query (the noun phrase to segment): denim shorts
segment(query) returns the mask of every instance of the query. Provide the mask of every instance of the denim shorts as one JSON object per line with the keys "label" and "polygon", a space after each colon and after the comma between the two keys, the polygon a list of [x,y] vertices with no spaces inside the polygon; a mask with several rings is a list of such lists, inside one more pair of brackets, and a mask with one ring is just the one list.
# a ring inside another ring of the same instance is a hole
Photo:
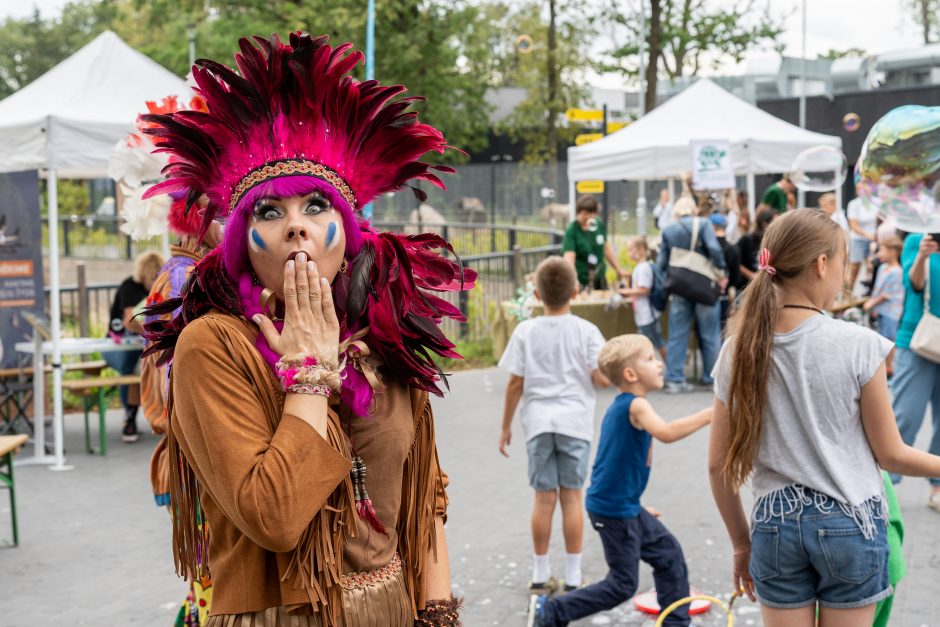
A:
{"label": "denim shorts", "polygon": [[866,261],[870,255],[870,247],[872,241],[852,238],[850,245],[849,263],[862,263]]}
{"label": "denim shorts", "polygon": [[572,489],[582,489],[587,475],[590,441],[550,432],[540,434],[530,439],[527,443],[529,484],[535,491],[552,491],[559,488]]}
{"label": "denim shorts", "polygon": [[803,607],[817,603],[825,607],[846,609],[866,606],[885,599],[894,592],[888,582],[888,548],[885,519],[873,518],[874,534],[871,540],[865,538],[859,524],[845,513],[837,502],[824,495],[802,488],[810,498],[804,501],[800,511],[774,516],[765,521],[752,523],[750,571],[758,599],[768,607],[784,609]]}
{"label": "denim shorts", "polygon": [[890,318],[884,315],[879,315],[877,319],[877,332],[881,335],[892,342],[896,340],[897,334],[899,327],[900,320],[896,318]]}
{"label": "denim shorts", "polygon": [[655,350],[659,350],[666,344],[661,334],[660,323],[659,319],[647,325],[639,326],[637,331],[652,342]]}

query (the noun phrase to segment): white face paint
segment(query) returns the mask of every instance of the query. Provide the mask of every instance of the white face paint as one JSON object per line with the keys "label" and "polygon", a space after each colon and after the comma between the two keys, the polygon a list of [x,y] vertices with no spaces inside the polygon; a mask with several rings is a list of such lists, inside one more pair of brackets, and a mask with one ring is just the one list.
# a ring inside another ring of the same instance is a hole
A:
{"label": "white face paint", "polygon": [[258,230],[253,225],[249,225],[248,230],[248,243],[251,250],[255,252],[259,252],[267,249],[267,245]]}

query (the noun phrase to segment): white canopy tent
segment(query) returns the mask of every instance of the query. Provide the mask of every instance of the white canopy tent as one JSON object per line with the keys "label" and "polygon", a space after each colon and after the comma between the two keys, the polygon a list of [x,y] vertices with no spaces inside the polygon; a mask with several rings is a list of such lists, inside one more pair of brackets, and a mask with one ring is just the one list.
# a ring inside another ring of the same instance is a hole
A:
{"label": "white canopy tent", "polygon": [[[573,206],[576,182],[582,180],[635,180],[640,181],[671,178],[691,169],[690,141],[695,140],[727,140],[731,143],[733,167],[736,175],[746,176],[751,210],[755,199],[754,175],[787,172],[797,155],[812,147],[829,146],[842,150],[841,138],[812,132],[790,124],[738,98],[704,77],[633,124],[596,142],[568,149],[569,196]],[[831,162],[818,164],[820,170],[830,167]]]}
{"label": "white canopy tent", "polygon": [[[0,171],[42,170],[48,181],[48,217],[51,332],[53,337],[53,403],[56,448],[52,469],[66,469],[62,444],[62,373],[59,343],[60,328],[57,179],[106,177],[108,157],[116,143],[134,129],[136,119],[148,100],[157,101],[168,95],[185,96],[189,91],[184,81],[125,43],[114,32],[107,31],[27,86],[0,102]],[[37,432],[42,432],[41,419],[37,424]]]}

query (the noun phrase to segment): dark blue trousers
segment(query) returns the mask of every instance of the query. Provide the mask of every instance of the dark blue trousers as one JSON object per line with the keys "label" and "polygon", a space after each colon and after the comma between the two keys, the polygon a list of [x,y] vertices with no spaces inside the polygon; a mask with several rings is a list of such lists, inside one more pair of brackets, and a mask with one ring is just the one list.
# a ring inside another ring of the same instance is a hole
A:
{"label": "dark blue trousers", "polygon": [[[637,518],[607,518],[588,512],[593,527],[600,535],[609,572],[604,580],[586,587],[549,599],[544,608],[544,623],[550,627],[564,627],[571,621],[616,607],[634,596],[638,585],[638,567],[641,560],[652,566],[659,604],[663,608],[682,598],[689,596],[688,570],[679,543],[658,519],[642,509]],[[674,627],[691,625],[686,604],[673,612],[664,620],[664,625]]]}

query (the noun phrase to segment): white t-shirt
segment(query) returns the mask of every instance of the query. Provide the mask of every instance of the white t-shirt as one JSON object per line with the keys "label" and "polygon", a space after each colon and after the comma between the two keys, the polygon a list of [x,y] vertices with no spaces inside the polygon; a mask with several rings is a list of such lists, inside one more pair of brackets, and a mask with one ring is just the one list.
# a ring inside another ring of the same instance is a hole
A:
{"label": "white t-shirt", "polygon": [[674,222],[673,215],[673,203],[668,201],[665,203],[657,203],[652,212],[657,219],[657,228],[661,231]]}
{"label": "white t-shirt", "polygon": [[526,441],[542,433],[556,433],[589,441],[593,439],[596,396],[590,372],[598,367],[598,354],[605,341],[597,326],[588,321],[569,313],[555,316],[541,316],[521,322],[515,329],[498,365],[510,373],[524,378],[522,403],[520,414],[523,433]]}
{"label": "white t-shirt", "polygon": [[[869,382],[893,348],[893,343],[869,329],[847,322],[819,315],[810,318],[788,333],[775,333],[767,382],[767,400],[763,414],[762,435],[751,479],[755,500],[793,485],[802,485],[827,495],[843,504],[845,509],[852,512],[863,528],[869,527],[871,511],[863,504],[872,500],[878,501],[883,490],[882,478],[862,425],[860,403],[861,389]],[[730,338],[723,346],[713,372],[716,397],[727,405],[732,372],[734,338]]]}
{"label": "white t-shirt", "polygon": [[[878,210],[877,208],[862,202],[858,197],[848,203],[847,210],[849,220],[855,219],[858,223],[858,227],[867,232],[874,233],[876,229]],[[851,239],[856,240],[867,241],[867,238],[851,231]]]}
{"label": "white t-shirt", "polygon": [[[657,316],[650,302],[649,296],[633,296],[633,305],[635,321],[637,326],[645,326],[654,322]],[[650,263],[645,261],[636,265],[632,274],[632,288],[645,288],[652,289],[654,280],[653,270]]]}

